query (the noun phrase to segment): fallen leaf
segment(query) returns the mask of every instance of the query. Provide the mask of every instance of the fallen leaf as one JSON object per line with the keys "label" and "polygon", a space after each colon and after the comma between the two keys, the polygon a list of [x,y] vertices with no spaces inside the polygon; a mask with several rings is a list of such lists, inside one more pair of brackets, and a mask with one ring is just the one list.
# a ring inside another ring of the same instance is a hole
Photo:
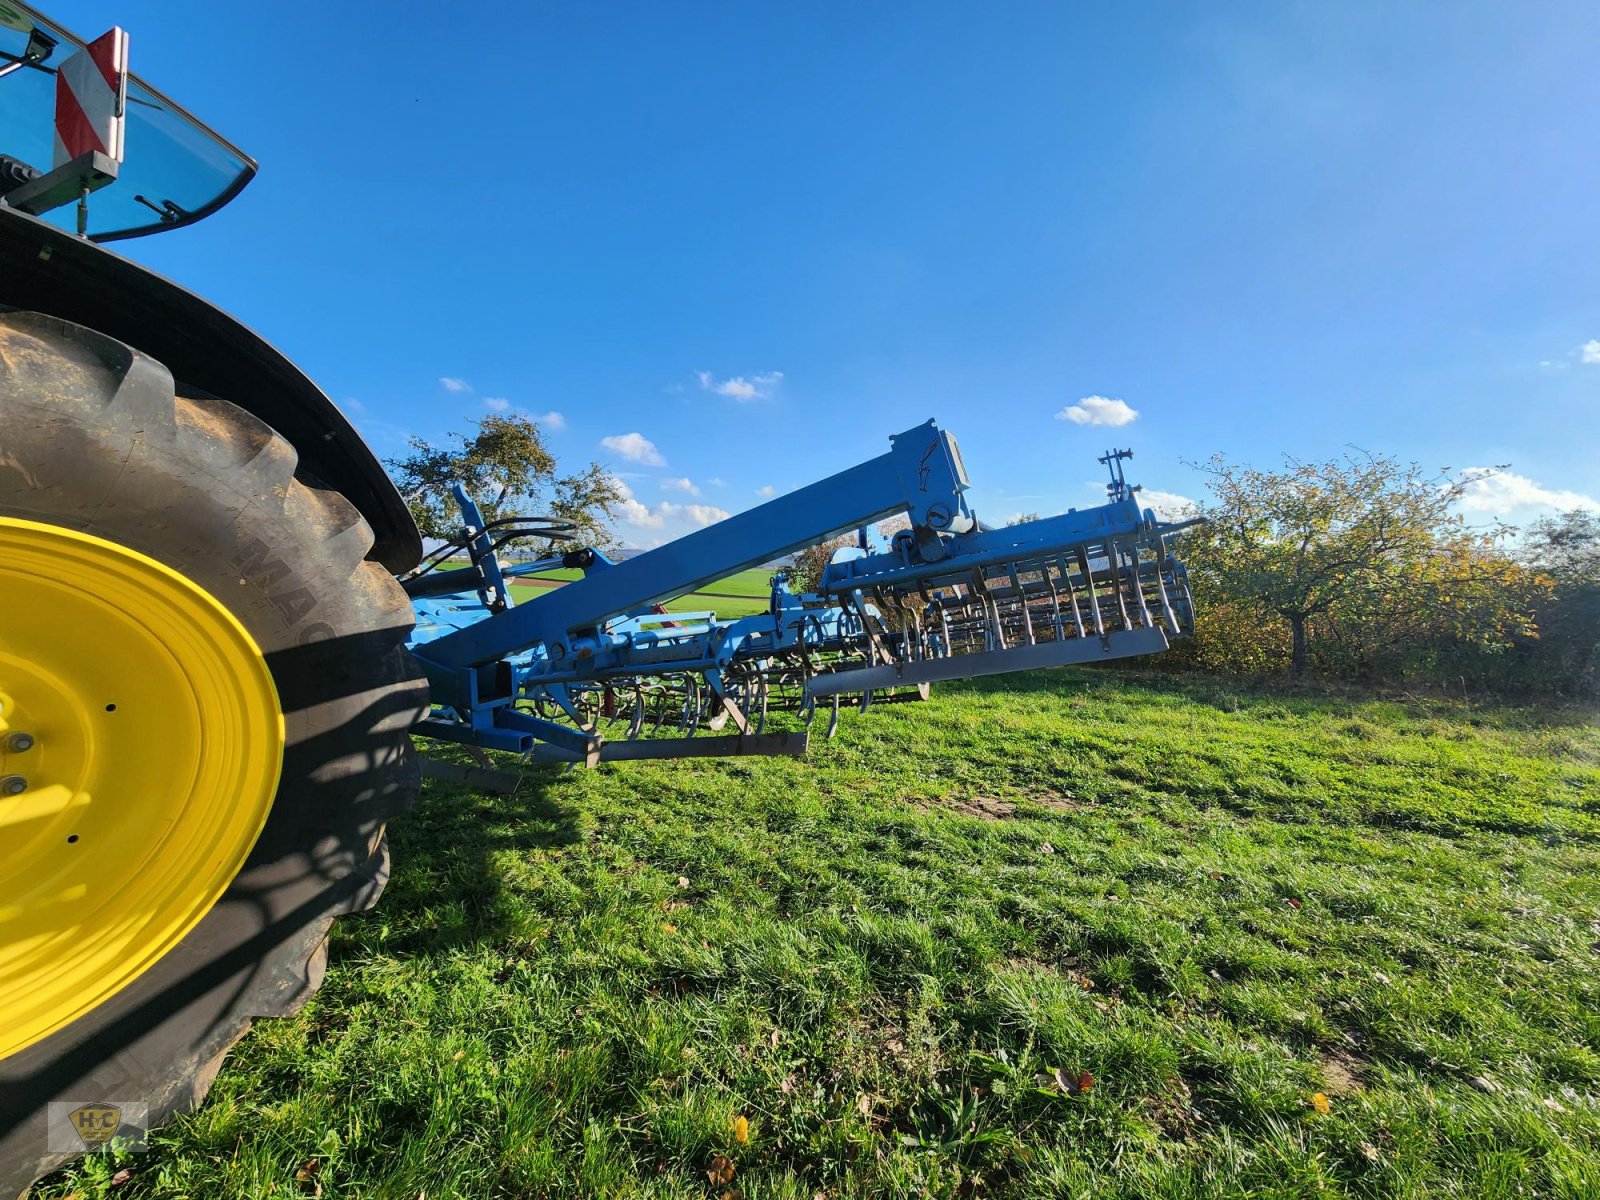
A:
{"label": "fallen leaf", "polygon": [[1053,845],[1048,842],[1044,842],[1040,844],[1039,849],[1041,853],[1048,854],[1054,854],[1055,852]]}
{"label": "fallen leaf", "polygon": [[1501,1087],[1494,1079],[1482,1074],[1470,1077],[1469,1082],[1474,1088],[1487,1094],[1493,1094],[1501,1091]]}
{"label": "fallen leaf", "polygon": [[109,1188],[117,1188],[126,1184],[131,1180],[133,1173],[131,1169],[125,1168],[115,1173],[109,1183]]}
{"label": "fallen leaf", "polygon": [[774,1027],[769,1036],[769,1043],[773,1049],[778,1048],[780,1041],[780,1031]]}
{"label": "fallen leaf", "polygon": [[675,924],[669,923],[662,923],[661,928],[663,932],[671,934],[677,932],[678,928]]}
{"label": "fallen leaf", "polygon": [[1378,1149],[1370,1143],[1364,1142],[1360,1144],[1360,1151],[1367,1160],[1375,1163],[1379,1161],[1380,1155]]}
{"label": "fallen leaf", "polygon": [[747,1144],[749,1140],[749,1123],[747,1117],[743,1115],[739,1115],[733,1118],[732,1125],[734,1141],[739,1144]]}
{"label": "fallen leaf", "polygon": [[1063,1094],[1074,1095],[1089,1091],[1096,1083],[1095,1077],[1088,1071],[1072,1073],[1056,1067],[1050,1074],[1036,1074],[1035,1081],[1040,1086],[1049,1090],[1052,1086]]}
{"label": "fallen leaf", "polygon": [[1321,1114],[1328,1114],[1331,1110],[1331,1106],[1327,1096],[1321,1092],[1315,1092],[1310,1097],[1310,1104],[1315,1111]]}
{"label": "fallen leaf", "polygon": [[856,1107],[863,1117],[870,1118],[873,1106],[871,1098],[864,1094],[862,1094],[857,1097]]}
{"label": "fallen leaf", "polygon": [[461,1061],[465,1056],[465,1050],[458,1050],[452,1057],[452,1061]]}
{"label": "fallen leaf", "polygon": [[782,1080],[779,1086],[781,1092],[785,1094],[792,1094],[795,1089],[793,1077],[789,1076]]}
{"label": "fallen leaf", "polygon": [[1553,1098],[1545,1098],[1542,1102],[1544,1106],[1554,1112],[1563,1113],[1567,1111],[1566,1107]]}
{"label": "fallen leaf", "polygon": [[712,1159],[707,1174],[710,1181],[714,1186],[725,1186],[730,1184],[736,1170],[733,1162],[727,1155],[717,1154]]}
{"label": "fallen leaf", "polygon": [[1301,909],[1303,905],[1302,901],[1293,897],[1287,898],[1287,902],[1292,908],[1297,910]]}
{"label": "fallen leaf", "polygon": [[295,1177],[298,1182],[307,1182],[314,1178],[320,1168],[320,1160],[313,1158],[303,1163],[297,1171]]}
{"label": "fallen leaf", "polygon": [[677,879],[676,884],[679,889],[688,889],[691,885],[691,880],[686,876],[680,876]]}
{"label": "fallen leaf", "polygon": [[722,1193],[718,1200],[743,1200],[743,1194],[741,1190],[736,1188],[730,1188]]}

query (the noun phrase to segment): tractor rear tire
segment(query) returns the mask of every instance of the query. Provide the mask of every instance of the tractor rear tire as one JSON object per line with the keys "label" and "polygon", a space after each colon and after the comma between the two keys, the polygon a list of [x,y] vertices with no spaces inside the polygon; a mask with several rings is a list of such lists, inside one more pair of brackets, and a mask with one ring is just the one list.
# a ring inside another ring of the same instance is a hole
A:
{"label": "tractor rear tire", "polygon": [[[270,674],[271,722],[282,738],[270,778],[258,769],[263,815],[237,845],[237,874],[214,884],[221,897],[125,984],[84,1012],[64,1004],[59,1024],[0,1058],[0,1196],[17,1192],[82,1151],[52,1147],[47,1119],[51,1104],[144,1104],[151,1127],[201,1101],[229,1049],[257,1017],[292,1014],[322,982],[328,929],[335,916],[371,907],[388,879],[385,822],[413,801],[420,783],[407,732],[426,704],[426,686],[404,646],[413,619],[407,598],[387,570],[367,559],[373,532],[341,494],[299,473],[295,449],[260,420],[221,399],[184,392],[165,367],[128,346],[77,325],[39,314],[0,311],[0,526],[154,561],[244,629]],[[94,798],[78,853],[91,843],[96,805],[162,804],[159,784]],[[5,949],[8,913],[7,798],[0,794],[0,952]],[[0,694],[7,664],[45,656],[0,624]],[[221,812],[236,799],[219,793],[190,803]],[[224,733],[211,726],[200,741],[211,754]],[[43,928],[70,948],[73,933],[51,928],[47,911]],[[0,773],[21,771],[26,755],[13,754]],[[59,629],[64,647],[85,631]],[[0,1011],[0,1039],[13,1014]]]}

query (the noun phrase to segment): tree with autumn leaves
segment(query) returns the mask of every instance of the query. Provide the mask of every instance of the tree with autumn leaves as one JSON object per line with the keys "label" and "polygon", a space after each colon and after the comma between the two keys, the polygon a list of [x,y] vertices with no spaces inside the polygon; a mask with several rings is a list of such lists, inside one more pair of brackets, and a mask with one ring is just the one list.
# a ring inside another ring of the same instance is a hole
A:
{"label": "tree with autumn leaves", "polygon": [[[1212,499],[1199,510],[1208,523],[1184,535],[1181,552],[1190,567],[1199,611],[1197,637],[1185,656],[1198,667],[1257,674],[1284,668],[1294,680],[1314,673],[1368,679],[1471,677],[1481,683],[1573,687],[1583,683],[1577,648],[1594,630],[1566,600],[1584,571],[1582,552],[1568,552],[1567,584],[1554,576],[1538,552],[1514,552],[1510,529],[1471,529],[1454,510],[1465,481],[1381,455],[1354,453],[1314,464],[1289,460],[1280,471],[1266,471],[1214,457],[1205,464]],[[1562,615],[1567,653],[1561,665],[1541,653],[1541,624]],[[1552,528],[1542,544],[1569,548],[1586,545],[1583,524]]]}

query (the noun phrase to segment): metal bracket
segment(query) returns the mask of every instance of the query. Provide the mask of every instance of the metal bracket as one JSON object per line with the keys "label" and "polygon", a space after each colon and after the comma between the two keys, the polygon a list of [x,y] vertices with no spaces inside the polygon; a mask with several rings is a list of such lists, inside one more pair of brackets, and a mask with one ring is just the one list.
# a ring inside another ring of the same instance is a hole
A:
{"label": "metal bracket", "polygon": [[115,181],[118,176],[117,160],[97,151],[91,151],[7,192],[3,201],[6,205],[37,217],[54,209],[80,200],[85,195]]}

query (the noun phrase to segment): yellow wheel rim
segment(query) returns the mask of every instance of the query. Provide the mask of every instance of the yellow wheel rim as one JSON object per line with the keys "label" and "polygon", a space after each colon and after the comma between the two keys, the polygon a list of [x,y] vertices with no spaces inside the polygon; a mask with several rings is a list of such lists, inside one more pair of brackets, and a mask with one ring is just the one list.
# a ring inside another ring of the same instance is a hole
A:
{"label": "yellow wheel rim", "polygon": [[264,824],[280,777],[284,732],[277,694],[263,656],[248,632],[215,598],[177,572],[144,555],[100,538],[44,524],[0,516],[0,1059],[29,1046],[101,1005],[169,952],[210,910],[238,872]]}

